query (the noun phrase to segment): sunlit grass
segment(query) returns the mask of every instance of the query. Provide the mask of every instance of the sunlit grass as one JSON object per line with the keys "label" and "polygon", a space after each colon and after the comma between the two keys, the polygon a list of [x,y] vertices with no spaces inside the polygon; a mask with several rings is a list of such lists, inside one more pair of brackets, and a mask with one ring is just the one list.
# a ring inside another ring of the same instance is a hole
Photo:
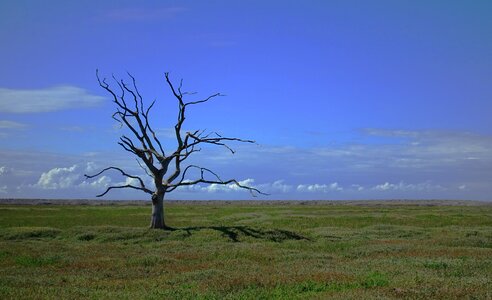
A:
{"label": "sunlit grass", "polygon": [[150,208],[142,206],[0,206],[0,299],[37,298],[94,298],[247,299],[361,298],[456,299],[470,298],[485,299],[492,297],[492,206],[414,206],[403,205],[369,206],[329,205],[191,205],[185,203],[166,206],[168,222],[175,231],[148,230]]}

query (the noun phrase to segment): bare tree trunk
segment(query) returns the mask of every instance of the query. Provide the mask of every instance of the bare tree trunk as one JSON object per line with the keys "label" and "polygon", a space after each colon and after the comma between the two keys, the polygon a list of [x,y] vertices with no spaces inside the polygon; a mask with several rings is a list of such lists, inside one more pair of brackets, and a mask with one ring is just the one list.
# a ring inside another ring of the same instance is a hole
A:
{"label": "bare tree trunk", "polygon": [[150,228],[157,229],[164,229],[169,228],[165,225],[164,214],[164,192],[156,192],[156,193],[152,195],[152,212]]}

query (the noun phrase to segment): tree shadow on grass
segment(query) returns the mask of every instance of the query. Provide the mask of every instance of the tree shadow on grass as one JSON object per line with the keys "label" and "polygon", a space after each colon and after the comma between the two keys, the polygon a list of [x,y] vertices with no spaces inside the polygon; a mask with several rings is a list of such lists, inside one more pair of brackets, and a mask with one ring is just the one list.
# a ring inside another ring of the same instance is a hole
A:
{"label": "tree shadow on grass", "polygon": [[220,232],[223,236],[227,238],[232,242],[240,242],[242,238],[247,237],[251,237],[257,239],[259,239],[276,242],[282,242],[288,240],[306,240],[310,241],[310,239],[306,237],[291,231],[279,229],[263,229],[253,228],[249,226],[199,226],[197,227],[175,228],[173,230],[181,230],[186,232],[188,236],[192,236],[194,232],[198,232],[202,230],[214,230]]}

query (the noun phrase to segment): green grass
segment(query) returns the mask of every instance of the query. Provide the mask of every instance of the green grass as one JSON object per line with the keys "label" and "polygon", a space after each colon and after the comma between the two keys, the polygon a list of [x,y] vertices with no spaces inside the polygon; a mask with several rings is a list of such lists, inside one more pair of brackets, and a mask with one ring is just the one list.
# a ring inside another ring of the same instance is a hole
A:
{"label": "green grass", "polygon": [[387,299],[492,299],[492,206],[433,206],[399,205],[366,206],[354,205],[195,205],[174,203],[166,207],[167,222],[176,229],[171,231],[149,230],[150,206],[38,206],[0,205],[0,299],[50,298],[187,299],[303,299],[309,298],[362,299],[370,298]]}

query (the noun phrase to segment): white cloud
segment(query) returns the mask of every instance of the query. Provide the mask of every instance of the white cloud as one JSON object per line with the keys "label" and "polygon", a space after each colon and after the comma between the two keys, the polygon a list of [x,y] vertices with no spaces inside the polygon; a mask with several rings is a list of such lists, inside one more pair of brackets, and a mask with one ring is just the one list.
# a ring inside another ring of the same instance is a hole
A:
{"label": "white cloud", "polygon": [[[284,183],[284,180],[277,180],[272,183],[270,187],[266,186],[266,190],[265,192],[269,193],[280,192],[282,193],[286,193],[292,190],[293,187],[290,185]],[[261,191],[261,184],[260,186],[259,185]]]}
{"label": "white cloud", "polygon": [[94,173],[98,168],[97,164],[94,162],[87,162],[86,165],[86,172],[90,173]]}
{"label": "white cloud", "polygon": [[0,169],[0,176],[1,176],[7,173],[8,172],[8,168],[5,166],[1,166]]}
{"label": "white cloud", "polygon": [[[293,186],[285,183],[284,180],[277,180],[272,183],[255,184],[255,179],[249,178],[241,181],[238,181],[241,185],[258,189],[259,190],[264,193],[272,194],[279,193],[287,193],[291,191]],[[188,190],[199,191],[203,191],[211,193],[224,192],[247,192],[247,190],[239,187],[232,183],[225,185],[217,184],[213,184],[206,186],[200,186],[200,185],[188,187]]]}
{"label": "white cloud", "polygon": [[67,168],[54,168],[46,172],[42,173],[36,185],[38,187],[45,189],[64,189],[72,187],[77,180],[82,176],[79,173],[79,165],[74,165]]}
{"label": "white cloud", "polygon": [[235,190],[229,186],[225,185],[214,184],[210,184],[209,186],[199,188],[203,191],[210,192],[210,193],[223,192],[229,192]]}
{"label": "white cloud", "polygon": [[384,184],[377,185],[372,189],[376,190],[380,190],[383,191],[393,189],[397,189],[398,187],[397,185],[388,183],[389,182],[385,182]]}
{"label": "white cloud", "polygon": [[329,184],[301,184],[297,186],[297,191],[300,192],[318,192],[325,193],[335,191],[341,191],[344,189],[336,182]]}
{"label": "white cloud", "polygon": [[107,188],[111,183],[111,178],[105,175],[99,177],[94,181],[90,182],[86,181],[84,181],[77,186],[81,187],[88,187],[100,189]]}
{"label": "white cloud", "polygon": [[104,175],[99,177],[93,181],[84,181],[84,173],[93,172],[97,165],[93,162],[87,162],[84,167],[79,164],[75,164],[70,167],[61,167],[53,168],[46,172],[43,172],[34,187],[53,190],[60,189],[66,189],[76,187],[94,187],[92,188],[107,187],[111,182],[111,178]]}
{"label": "white cloud", "polygon": [[93,95],[84,89],[73,86],[58,86],[44,89],[27,90],[0,88],[0,112],[11,113],[30,113],[49,112],[75,108],[93,107],[101,103],[104,99],[104,97]]}
{"label": "white cloud", "polygon": [[426,182],[414,184],[409,184],[402,182],[397,183],[397,184],[386,182],[382,184],[379,184],[371,188],[372,190],[379,191],[432,191],[445,190],[445,188],[440,185],[434,185],[429,182]]}
{"label": "white cloud", "polygon": [[358,184],[353,184],[351,185],[352,189],[353,189],[357,191],[363,191],[365,188],[362,186]]}
{"label": "white cloud", "polygon": [[19,123],[17,122],[4,120],[0,120],[0,129],[21,129],[26,127],[26,124]]}
{"label": "white cloud", "polygon": [[126,177],[124,182],[122,182],[116,185],[131,185],[139,187],[140,185],[140,183],[138,179],[134,178]]}

